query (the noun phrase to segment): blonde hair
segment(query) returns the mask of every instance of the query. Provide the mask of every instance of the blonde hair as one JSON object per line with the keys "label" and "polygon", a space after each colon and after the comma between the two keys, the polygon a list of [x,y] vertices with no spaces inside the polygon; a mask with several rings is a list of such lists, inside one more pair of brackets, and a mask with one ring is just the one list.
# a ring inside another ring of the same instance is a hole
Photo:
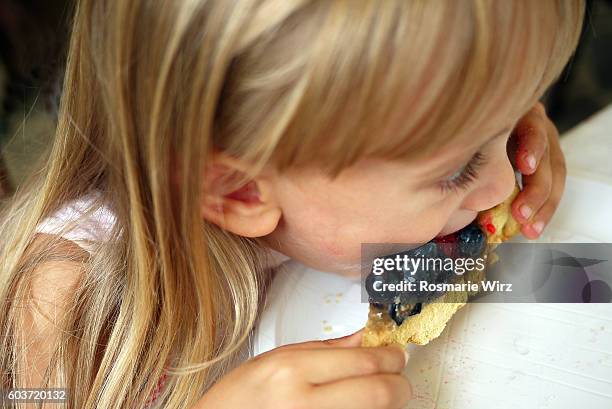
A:
{"label": "blonde hair", "polygon": [[[70,389],[69,408],[136,407],[145,403],[168,361],[175,376],[160,398],[164,407],[188,407],[229,366],[254,326],[265,277],[257,241],[234,236],[201,219],[199,210],[203,172],[213,148],[253,163],[254,170],[269,162],[281,169],[298,166],[321,166],[333,175],[367,155],[400,160],[427,153],[452,139],[459,129],[477,129],[485,118],[507,116],[512,101],[525,107],[537,99],[559,74],[575,48],[582,23],[584,2],[569,0],[532,1],[282,0],[154,0],[79,0],[76,7],[57,129],[50,155],[40,171],[4,207],[0,229],[0,310],[2,387],[17,386],[18,358],[23,348],[13,342],[27,298],[32,269],[47,258],[57,241],[32,251],[35,226],[67,202],[94,190],[102,193],[90,211],[105,203],[118,217],[109,241],[100,244],[87,260],[71,308],[65,319],[48,378],[54,377]],[[174,170],[180,176],[179,188],[171,181]]]}

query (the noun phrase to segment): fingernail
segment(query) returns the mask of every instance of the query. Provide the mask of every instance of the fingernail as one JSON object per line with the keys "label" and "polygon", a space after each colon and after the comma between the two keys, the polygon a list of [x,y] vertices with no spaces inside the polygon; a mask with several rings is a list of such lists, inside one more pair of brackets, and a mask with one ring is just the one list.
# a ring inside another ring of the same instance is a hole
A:
{"label": "fingernail", "polygon": [[539,221],[532,224],[532,228],[539,236],[543,230],[544,226],[544,222],[540,221]]}
{"label": "fingernail", "polygon": [[536,165],[536,160],[534,155],[532,154],[528,154],[525,158],[525,160],[527,164],[530,169],[535,169]]}
{"label": "fingernail", "polygon": [[349,338],[353,338],[358,336],[362,333],[363,329],[361,329],[353,333],[337,338],[333,339],[336,340],[344,340]]}
{"label": "fingernail", "polygon": [[323,341],[332,345],[337,345],[335,344],[343,345],[348,347],[353,346],[357,346],[361,344],[361,335],[364,329],[362,329],[354,333],[350,334],[337,338],[332,338]]}
{"label": "fingernail", "polygon": [[403,349],[403,350],[405,358],[404,368],[405,367],[406,367],[409,360],[410,356],[406,348]]}
{"label": "fingernail", "polygon": [[532,212],[532,210],[528,205],[524,204],[523,204],[519,207],[519,211],[522,216],[526,219],[527,219],[531,216]]}
{"label": "fingernail", "polygon": [[397,344],[395,345],[400,348],[401,348],[404,354],[404,367],[406,367],[409,360],[410,355],[409,354],[405,346]]}

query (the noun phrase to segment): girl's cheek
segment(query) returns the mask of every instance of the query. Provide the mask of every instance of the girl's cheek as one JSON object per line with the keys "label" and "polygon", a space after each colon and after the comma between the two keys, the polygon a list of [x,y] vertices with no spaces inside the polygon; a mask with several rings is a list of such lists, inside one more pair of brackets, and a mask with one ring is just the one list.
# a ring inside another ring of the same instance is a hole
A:
{"label": "girl's cheek", "polygon": [[336,258],[337,257],[343,257],[346,252],[345,248],[343,247],[341,243],[336,240],[332,240],[325,243],[324,244],[324,249],[325,253],[332,257]]}

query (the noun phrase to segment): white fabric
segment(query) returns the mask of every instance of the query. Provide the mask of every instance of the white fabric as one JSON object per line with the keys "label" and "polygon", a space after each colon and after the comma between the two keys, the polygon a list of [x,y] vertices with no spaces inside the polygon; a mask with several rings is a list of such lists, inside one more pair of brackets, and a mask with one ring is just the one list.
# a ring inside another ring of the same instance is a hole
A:
{"label": "white fabric", "polygon": [[[66,239],[74,242],[87,251],[91,252],[95,242],[99,241],[108,240],[109,234],[112,227],[116,221],[116,217],[108,207],[104,206],[97,209],[85,218],[83,215],[88,210],[99,193],[92,193],[67,204],[54,214],[46,218],[37,226],[36,231],[40,233],[59,235]],[[65,227],[70,223],[72,224],[69,230]],[[67,230],[62,232],[62,228]]]}

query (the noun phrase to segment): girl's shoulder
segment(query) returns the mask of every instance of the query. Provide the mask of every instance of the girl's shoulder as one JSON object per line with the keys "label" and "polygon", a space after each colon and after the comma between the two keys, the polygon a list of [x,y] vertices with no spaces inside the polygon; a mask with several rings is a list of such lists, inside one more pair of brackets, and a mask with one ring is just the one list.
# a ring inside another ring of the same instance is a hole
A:
{"label": "girl's shoulder", "polygon": [[[95,242],[108,239],[112,228],[116,222],[116,217],[110,208],[102,202],[99,192],[93,192],[67,203],[54,213],[40,222],[35,231],[39,233],[59,236],[64,239],[60,249],[68,259],[73,260],[77,259],[78,253],[92,253]],[[49,328],[57,328],[58,323],[49,323],[45,316],[52,315],[49,309],[53,309],[56,313],[64,308],[69,308],[68,301],[71,290],[76,285],[81,272],[82,265],[78,262],[72,261],[56,261],[42,263],[36,270],[34,276],[38,278],[33,283],[34,293],[38,301],[42,301],[48,308],[32,314],[30,327],[38,329],[35,333],[29,334],[30,339],[39,340],[41,352],[48,341],[57,337],[57,333]],[[159,379],[157,385],[145,407],[150,408],[154,406],[160,394],[166,385],[168,376],[166,371],[163,376]],[[40,373],[44,373],[49,363],[49,358],[42,354],[30,364],[41,369]],[[39,384],[41,379],[34,378],[29,381],[35,380],[34,384]],[[62,283],[60,288],[53,287],[53,283]],[[53,294],[53,299],[49,299],[45,294]],[[39,237],[35,240],[45,241],[44,237]]]}
{"label": "girl's shoulder", "polygon": [[67,203],[54,213],[42,220],[36,228],[37,233],[57,235],[65,239],[75,243],[85,250],[91,253],[94,243],[108,239],[111,230],[116,221],[116,217],[110,208],[100,201],[100,193],[96,191],[92,191],[86,195]]}
{"label": "girl's shoulder", "polygon": [[[22,330],[17,341],[23,346],[22,350],[28,352],[22,358],[28,370],[23,371],[19,379],[20,384],[35,387],[42,385],[43,375],[49,370],[52,360],[52,346],[56,346],[61,338],[63,318],[74,306],[74,293],[78,286],[82,276],[84,263],[91,253],[91,247],[94,241],[102,239],[114,222],[114,217],[107,207],[96,205],[97,197],[92,194],[66,204],[53,214],[43,220],[35,229],[37,233],[24,253],[24,260],[36,260],[28,274],[30,278],[26,306],[20,316]],[[59,240],[50,239],[50,235],[59,236]]]}

